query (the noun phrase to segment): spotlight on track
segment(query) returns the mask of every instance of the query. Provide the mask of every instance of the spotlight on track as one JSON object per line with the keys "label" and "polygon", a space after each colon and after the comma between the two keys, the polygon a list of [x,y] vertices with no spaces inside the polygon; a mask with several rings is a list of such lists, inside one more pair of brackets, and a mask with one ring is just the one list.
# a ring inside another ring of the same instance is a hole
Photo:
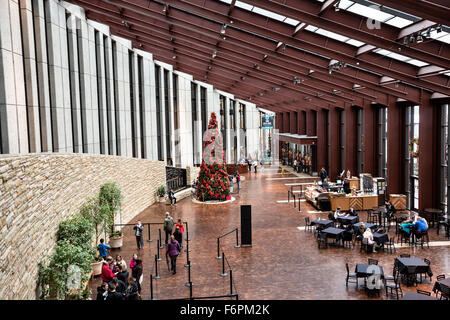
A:
{"label": "spotlight on track", "polygon": [[336,12],[340,11],[339,4],[340,6],[340,1],[338,1],[335,6],[335,10]]}
{"label": "spotlight on track", "polygon": [[414,35],[411,35],[409,39],[410,43],[414,43],[415,40]]}
{"label": "spotlight on track", "polygon": [[431,28],[428,28],[425,34],[425,38],[429,39],[431,36]]}
{"label": "spotlight on track", "polygon": [[215,58],[217,56],[217,52],[215,49],[212,54],[212,58]]}
{"label": "spotlight on track", "polygon": [[406,35],[403,39],[403,45],[407,45],[408,43],[408,38]]}
{"label": "spotlight on track", "polygon": [[438,33],[442,32],[442,26],[443,25],[439,24],[436,29],[436,30]]}
{"label": "spotlight on track", "polygon": [[226,32],[227,25],[225,23],[224,26],[223,24],[220,32],[221,34],[225,34]]}
{"label": "spotlight on track", "polygon": [[417,39],[417,43],[419,43],[423,42],[423,38],[422,35],[418,34]]}

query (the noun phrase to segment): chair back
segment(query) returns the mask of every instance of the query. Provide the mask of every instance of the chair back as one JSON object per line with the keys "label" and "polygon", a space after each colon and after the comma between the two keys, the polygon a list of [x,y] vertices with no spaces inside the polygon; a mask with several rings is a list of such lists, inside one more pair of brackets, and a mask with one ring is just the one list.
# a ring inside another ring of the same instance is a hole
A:
{"label": "chair back", "polygon": [[437,281],[440,281],[445,279],[445,274],[441,274],[443,275],[438,275],[436,278]]}
{"label": "chair back", "polygon": [[431,261],[425,258],[424,257],[424,261],[429,267],[431,265]]}
{"label": "chair back", "polygon": [[429,296],[431,295],[431,292],[426,291],[417,289],[417,293],[420,294],[426,295]]}
{"label": "chair back", "polygon": [[305,217],[306,226],[309,226],[310,224],[310,218],[309,217]]}
{"label": "chair back", "polygon": [[391,237],[390,240],[390,244],[394,245],[395,243],[395,237]]}
{"label": "chair back", "polygon": [[400,254],[400,258],[410,258],[410,254]]}
{"label": "chair back", "polygon": [[349,266],[347,262],[346,264],[346,269],[348,275],[349,273]]}
{"label": "chair back", "polygon": [[368,260],[368,264],[371,265],[378,265],[378,260],[376,259],[369,258]]}

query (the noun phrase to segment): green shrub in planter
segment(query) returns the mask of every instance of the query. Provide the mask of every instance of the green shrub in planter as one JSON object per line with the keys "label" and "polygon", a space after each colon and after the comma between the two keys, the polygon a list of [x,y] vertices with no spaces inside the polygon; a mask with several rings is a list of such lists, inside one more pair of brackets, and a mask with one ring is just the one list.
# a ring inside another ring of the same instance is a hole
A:
{"label": "green shrub in planter", "polygon": [[119,187],[113,182],[107,182],[101,187],[99,197],[99,204],[102,206],[106,206],[108,209],[105,216],[105,225],[110,232],[113,232],[114,221],[115,215],[117,211],[120,207],[123,196]]}
{"label": "green shrub in planter", "polygon": [[157,193],[158,197],[164,197],[166,193],[166,189],[164,185],[160,185],[157,189]]}

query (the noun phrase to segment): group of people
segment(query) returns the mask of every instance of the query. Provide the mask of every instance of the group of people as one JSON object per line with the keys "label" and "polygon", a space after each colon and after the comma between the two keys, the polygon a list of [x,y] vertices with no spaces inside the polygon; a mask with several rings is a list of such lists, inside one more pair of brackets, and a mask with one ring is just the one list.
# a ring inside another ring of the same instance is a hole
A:
{"label": "group of people", "polygon": [[[116,300],[140,300],[143,267],[142,260],[138,258],[138,254],[134,254],[129,264],[129,268],[128,269],[127,264],[120,255],[117,255],[115,261],[111,256],[107,256],[103,262],[101,275],[102,283],[97,289],[97,300],[115,301]],[[131,277],[129,272],[128,270],[131,270]]]}
{"label": "group of people", "polygon": [[[247,163],[248,167],[248,171],[252,171],[251,170],[252,165],[254,169],[254,173],[257,173],[258,161],[256,160],[252,161],[248,159],[246,159],[245,162]],[[262,160],[260,160],[259,163],[261,166],[261,171],[264,171],[264,161]]]}

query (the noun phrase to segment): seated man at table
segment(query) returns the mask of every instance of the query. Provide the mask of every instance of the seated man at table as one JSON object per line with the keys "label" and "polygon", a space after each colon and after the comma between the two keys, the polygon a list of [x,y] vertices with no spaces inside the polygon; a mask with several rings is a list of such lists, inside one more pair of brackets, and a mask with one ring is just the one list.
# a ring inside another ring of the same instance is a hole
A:
{"label": "seated man at table", "polygon": [[395,212],[396,214],[396,209],[393,204],[390,201],[386,203],[386,216],[388,217],[389,221]]}
{"label": "seated man at table", "polygon": [[329,187],[328,178],[324,178],[326,179],[322,182],[322,187],[325,191],[326,192],[330,191],[329,190]]}
{"label": "seated man at table", "polygon": [[362,241],[370,246],[372,246],[373,250],[373,252],[377,252],[376,249],[377,245],[375,241],[373,239],[373,234],[371,229],[370,228],[366,228],[365,232],[364,232]]}
{"label": "seated man at table", "polygon": [[358,216],[358,212],[357,214],[356,210],[354,210],[353,206],[350,206],[349,210],[347,212],[347,216]]}
{"label": "seated man at table", "polygon": [[346,214],[345,213],[340,211],[340,207],[338,207],[335,212],[334,214],[334,218],[337,219],[337,218],[346,216]]}

